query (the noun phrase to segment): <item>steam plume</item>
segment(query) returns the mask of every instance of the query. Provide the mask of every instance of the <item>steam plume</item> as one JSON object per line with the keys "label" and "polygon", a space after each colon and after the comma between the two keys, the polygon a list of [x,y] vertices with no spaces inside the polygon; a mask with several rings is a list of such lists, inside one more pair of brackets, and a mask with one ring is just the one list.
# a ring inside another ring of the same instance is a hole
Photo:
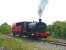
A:
{"label": "steam plume", "polygon": [[38,9],[38,14],[40,18],[41,18],[43,11],[44,10],[46,5],[47,5],[48,1],[49,0],[39,0],[40,3]]}

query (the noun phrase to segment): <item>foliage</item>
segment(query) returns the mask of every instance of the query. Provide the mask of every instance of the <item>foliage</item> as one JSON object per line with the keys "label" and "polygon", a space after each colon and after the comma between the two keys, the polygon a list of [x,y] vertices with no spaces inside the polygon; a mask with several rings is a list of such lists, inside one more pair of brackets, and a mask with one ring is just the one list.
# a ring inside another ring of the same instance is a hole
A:
{"label": "foliage", "polygon": [[33,44],[21,38],[22,39],[18,38],[8,37],[7,35],[1,34],[0,39],[0,48],[3,47],[4,49],[5,50],[39,50],[41,49],[37,47]]}
{"label": "foliage", "polygon": [[7,34],[11,32],[11,26],[6,23],[3,23],[0,27],[0,32],[3,34]]}
{"label": "foliage", "polygon": [[57,21],[55,22],[51,25],[48,25],[47,31],[48,30],[54,37],[59,38],[66,38],[66,22]]}

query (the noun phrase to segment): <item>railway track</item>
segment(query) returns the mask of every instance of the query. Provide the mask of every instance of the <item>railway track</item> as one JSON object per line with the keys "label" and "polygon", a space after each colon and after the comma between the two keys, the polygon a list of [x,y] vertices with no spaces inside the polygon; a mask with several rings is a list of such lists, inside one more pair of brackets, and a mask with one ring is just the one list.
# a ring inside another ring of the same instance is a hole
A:
{"label": "railway track", "polygon": [[57,45],[66,46],[66,42],[60,42],[48,41],[48,43]]}

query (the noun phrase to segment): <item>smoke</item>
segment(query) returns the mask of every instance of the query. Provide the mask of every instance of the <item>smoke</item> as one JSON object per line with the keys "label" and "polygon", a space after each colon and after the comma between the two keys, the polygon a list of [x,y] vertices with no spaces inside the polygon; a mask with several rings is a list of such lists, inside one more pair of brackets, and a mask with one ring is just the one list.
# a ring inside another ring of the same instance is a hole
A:
{"label": "smoke", "polygon": [[38,13],[39,17],[41,17],[44,9],[45,9],[46,4],[47,6],[48,0],[41,0],[39,1],[40,3],[38,9]]}

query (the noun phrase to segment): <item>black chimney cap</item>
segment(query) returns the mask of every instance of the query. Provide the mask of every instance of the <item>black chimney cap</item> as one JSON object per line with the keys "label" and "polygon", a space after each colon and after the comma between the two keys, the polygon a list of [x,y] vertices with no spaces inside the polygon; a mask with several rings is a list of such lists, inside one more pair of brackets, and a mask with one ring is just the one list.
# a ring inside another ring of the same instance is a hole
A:
{"label": "black chimney cap", "polygon": [[43,21],[41,20],[43,19],[39,19],[39,22]]}

